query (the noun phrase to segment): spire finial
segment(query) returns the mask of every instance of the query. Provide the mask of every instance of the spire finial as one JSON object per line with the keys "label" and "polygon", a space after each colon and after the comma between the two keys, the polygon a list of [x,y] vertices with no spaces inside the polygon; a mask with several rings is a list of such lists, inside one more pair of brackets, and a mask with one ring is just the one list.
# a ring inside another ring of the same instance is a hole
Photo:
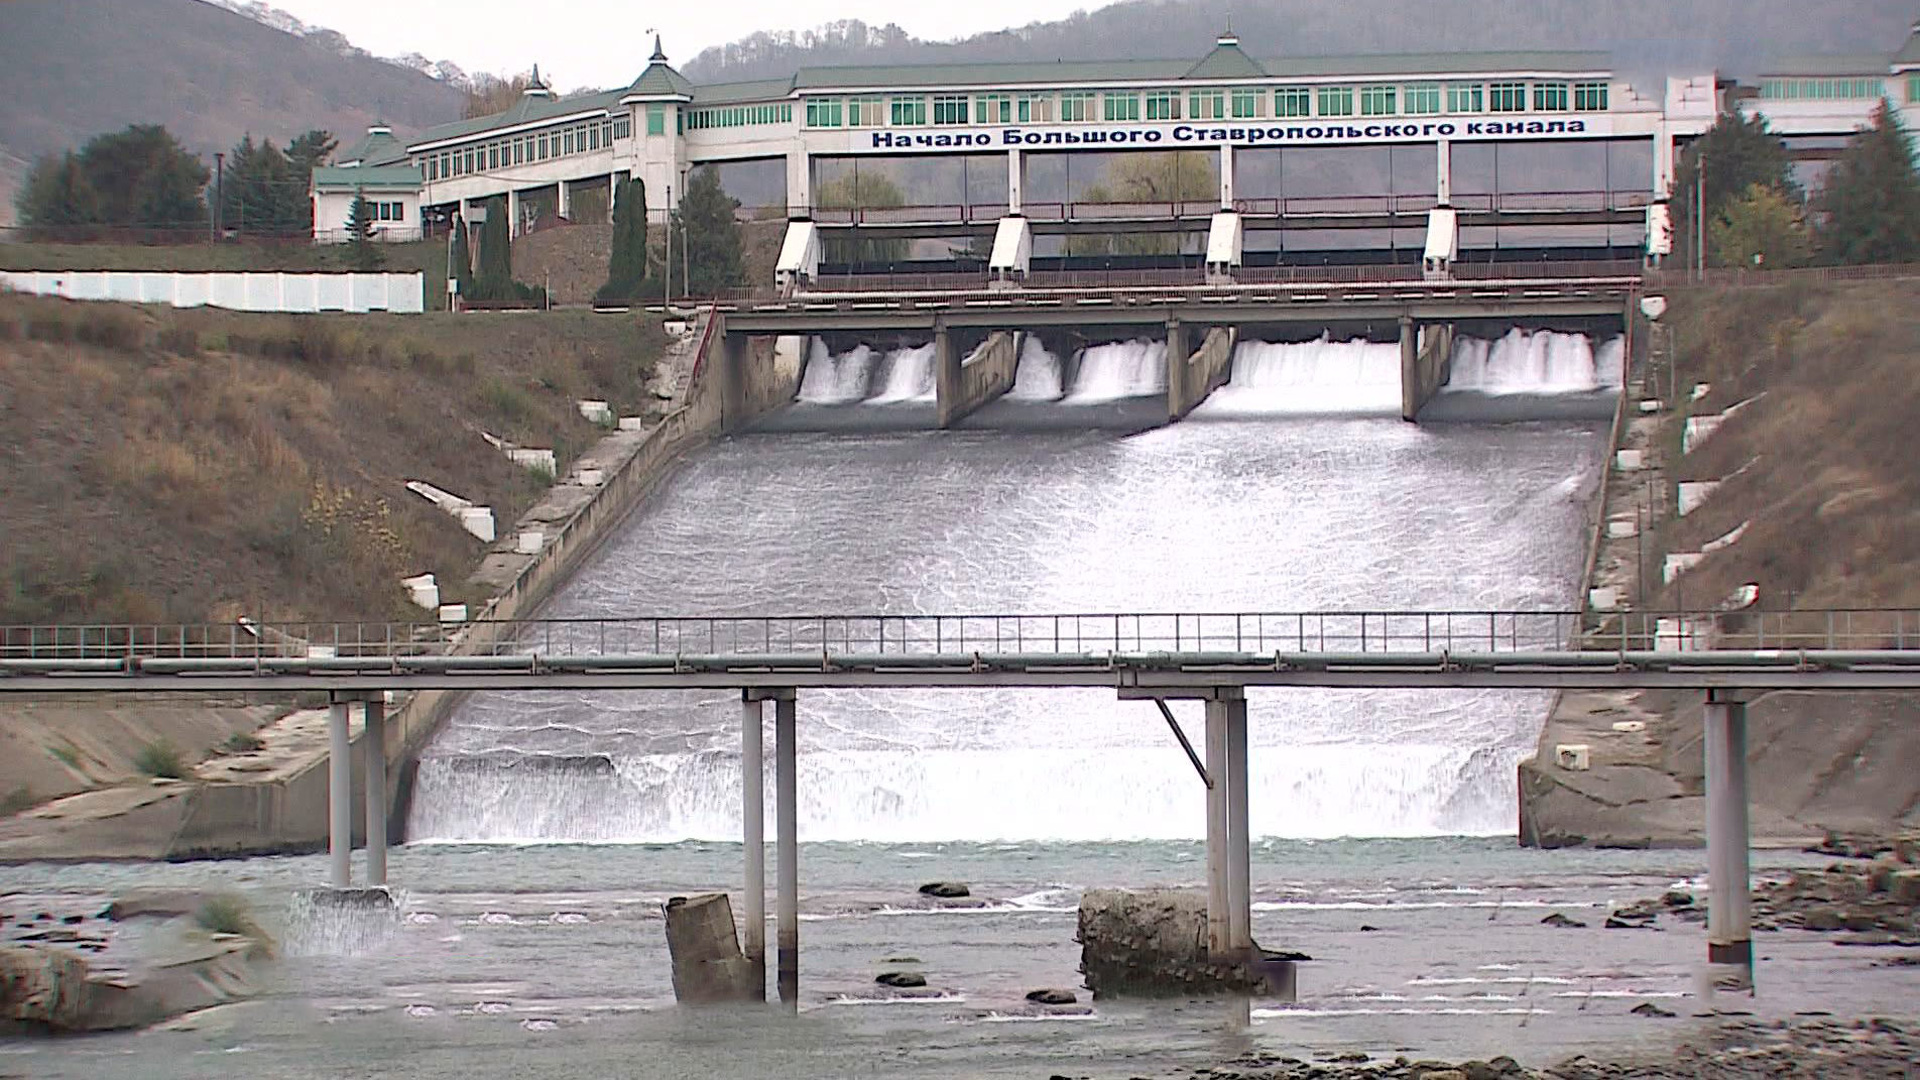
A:
{"label": "spire finial", "polygon": [[654,35],[655,39],[655,43],[653,53],[650,58],[650,62],[655,63],[665,63],[667,59],[663,49],[660,35],[657,31]]}

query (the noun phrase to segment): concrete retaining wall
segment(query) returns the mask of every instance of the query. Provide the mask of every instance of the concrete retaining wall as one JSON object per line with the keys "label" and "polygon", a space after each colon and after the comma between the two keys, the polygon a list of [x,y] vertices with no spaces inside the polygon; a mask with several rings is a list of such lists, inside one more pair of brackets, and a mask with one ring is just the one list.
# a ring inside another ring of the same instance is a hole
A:
{"label": "concrete retaining wall", "polygon": [[1169,326],[1168,351],[1168,421],[1173,422],[1182,418],[1229,378],[1232,358],[1237,342],[1237,327],[1214,327],[1209,330],[1197,350],[1187,354],[1185,327],[1176,323]]}
{"label": "concrete retaining wall", "polygon": [[1020,334],[1013,331],[997,331],[963,360],[959,359],[952,339],[943,327],[936,331],[935,343],[938,401],[938,426],[947,428],[1008,391],[1014,384],[1020,347]]}

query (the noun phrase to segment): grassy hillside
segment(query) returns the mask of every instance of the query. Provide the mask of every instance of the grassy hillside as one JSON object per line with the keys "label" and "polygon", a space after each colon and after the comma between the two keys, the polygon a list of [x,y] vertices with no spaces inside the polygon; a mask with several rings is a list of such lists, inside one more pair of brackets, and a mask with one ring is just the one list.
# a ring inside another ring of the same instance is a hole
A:
{"label": "grassy hillside", "polygon": [[365,56],[347,56],[199,0],[9,0],[0,6],[0,91],[9,106],[0,112],[0,144],[23,159],[79,144],[92,135],[137,123],[163,123],[192,150],[227,150],[247,132],[281,141],[313,127],[328,128],[348,144],[379,118],[404,132],[459,118],[463,91],[421,74]]}
{"label": "grassy hillside", "polygon": [[484,548],[451,518],[403,488],[404,480],[423,479],[492,508],[503,531],[547,483],[487,445],[480,432],[557,450],[561,468],[602,433],[578,415],[575,399],[601,396],[632,412],[663,341],[657,326],[627,318],[567,312],[452,316],[289,316],[164,309],[0,295],[0,537],[0,622],[226,620],[245,613],[280,619],[419,617],[404,601],[399,576],[434,571],[449,600],[465,599],[462,586]]}
{"label": "grassy hillside", "polygon": [[1672,296],[1683,382],[1706,382],[1712,390],[1691,407],[1695,414],[1715,413],[1747,401],[1710,439],[1680,460],[1675,480],[1726,480],[1703,507],[1673,524],[1661,538],[1666,550],[1694,550],[1746,523],[1741,540],[1680,577],[1656,601],[1667,606],[1711,606],[1744,582],[1759,582],[1764,607],[1920,606],[1920,460],[1912,451],[1914,418],[1920,415],[1920,305],[1914,304],[1914,281],[1829,284],[1790,279],[1779,287],[1680,291]]}

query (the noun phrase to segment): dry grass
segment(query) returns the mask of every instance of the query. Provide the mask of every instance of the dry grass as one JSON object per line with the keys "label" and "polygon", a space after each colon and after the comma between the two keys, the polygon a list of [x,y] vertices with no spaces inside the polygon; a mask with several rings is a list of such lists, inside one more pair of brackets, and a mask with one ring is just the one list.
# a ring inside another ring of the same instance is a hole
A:
{"label": "dry grass", "polygon": [[1678,523],[1665,536],[1672,550],[1692,550],[1744,523],[1749,527],[1740,542],[1679,579],[1660,599],[1670,606],[1711,606],[1744,582],[1758,582],[1768,607],[1920,606],[1920,459],[1912,451],[1914,420],[1920,416],[1920,306],[1913,303],[1911,282],[1822,285],[1799,283],[1779,288],[1688,291],[1674,297],[1685,381],[1707,381],[1713,389],[1693,410],[1701,414],[1753,399],[1681,464],[1679,480],[1727,479],[1706,505]]}
{"label": "dry grass", "polygon": [[504,528],[546,485],[483,442],[482,430],[526,445],[554,447],[563,465],[601,434],[574,409],[575,397],[600,397],[631,411],[663,342],[656,325],[573,311],[534,315],[290,316],[159,309],[0,295],[0,441],[10,465],[0,475],[0,622],[148,622],[222,620],[244,613],[266,618],[413,618],[396,580],[407,573],[435,572],[449,601],[468,599],[461,587],[483,548],[449,517],[403,489],[404,480],[424,479],[493,508]]}

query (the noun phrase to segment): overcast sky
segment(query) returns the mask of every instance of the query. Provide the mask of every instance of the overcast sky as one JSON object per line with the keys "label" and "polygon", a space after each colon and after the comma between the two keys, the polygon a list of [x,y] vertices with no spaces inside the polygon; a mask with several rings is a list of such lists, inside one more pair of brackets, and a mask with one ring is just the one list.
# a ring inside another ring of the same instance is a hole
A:
{"label": "overcast sky", "polygon": [[689,3],[638,3],[633,0],[550,0],[537,6],[515,0],[325,0],[267,0],[310,24],[340,31],[358,46],[382,57],[418,52],[434,60],[450,60],[470,72],[519,73],[537,61],[563,91],[588,86],[604,88],[628,83],[643,70],[652,47],[648,29],[658,29],[671,62],[682,66],[703,48],[732,41],[759,30],[804,30],[833,20],[857,18],[877,26],[894,21],[916,37],[939,40],[1057,18],[1092,5],[1086,0],[968,0],[964,3],[867,0],[719,0]]}

